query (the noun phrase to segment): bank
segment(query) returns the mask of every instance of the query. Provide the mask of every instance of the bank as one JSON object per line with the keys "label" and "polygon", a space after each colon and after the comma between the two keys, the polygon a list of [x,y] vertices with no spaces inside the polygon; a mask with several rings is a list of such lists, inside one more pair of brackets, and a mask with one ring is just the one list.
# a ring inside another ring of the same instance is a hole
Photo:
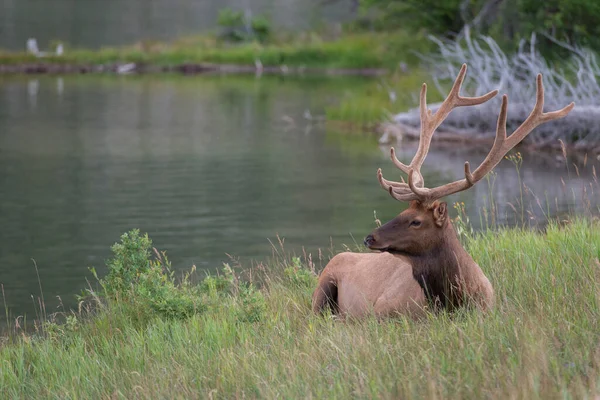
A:
{"label": "bank", "polygon": [[170,42],[142,42],[128,46],[93,50],[68,48],[60,55],[49,52],[42,55],[25,52],[0,51],[0,73],[13,74],[20,73],[29,74],[114,73],[156,73],[165,72],[198,73],[228,73],[307,74],[380,76],[396,69],[400,63],[409,64],[417,61],[414,52],[420,43],[425,47],[427,42],[423,37],[417,39],[404,31],[395,32],[361,33],[344,33],[333,35],[325,35],[308,32],[264,43],[256,42],[230,43],[211,36],[186,37]]}

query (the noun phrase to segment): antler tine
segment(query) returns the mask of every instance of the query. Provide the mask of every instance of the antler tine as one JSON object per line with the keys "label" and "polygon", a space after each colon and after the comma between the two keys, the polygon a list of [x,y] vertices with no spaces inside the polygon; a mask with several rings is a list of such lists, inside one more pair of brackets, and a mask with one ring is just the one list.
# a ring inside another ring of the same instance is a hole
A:
{"label": "antler tine", "polygon": [[484,160],[475,171],[471,175],[469,162],[465,162],[465,179],[457,181],[432,189],[427,192],[427,200],[431,201],[467,189],[472,186],[480,180],[496,166],[509,151],[519,143],[534,129],[541,124],[564,117],[572,110],[575,104],[572,102],[564,108],[556,111],[545,113],[543,112],[544,102],[544,91],[542,79],[542,75],[538,73],[536,81],[537,85],[536,94],[536,103],[532,111],[525,121],[507,138],[506,128],[508,101],[508,96],[503,94],[501,109],[499,114],[495,140],[491,150]]}
{"label": "antler tine", "polygon": [[516,145],[536,127],[543,123],[564,117],[572,110],[575,104],[572,102],[562,109],[553,112],[543,113],[544,101],[544,88],[541,74],[538,74],[536,78],[536,103],[531,113],[521,126],[519,126],[507,140],[507,144],[508,150]]}
{"label": "antler tine", "polygon": [[[398,160],[395,153],[395,149],[392,147],[390,150],[390,156],[392,161],[395,165],[398,168],[407,174],[410,174],[411,166],[408,166]],[[422,175],[418,172],[415,174],[417,175],[414,181],[416,186],[421,187],[423,187],[424,183]]]}
{"label": "antler tine", "polygon": [[[435,131],[439,126],[447,117],[454,108],[464,106],[469,106],[481,104],[493,98],[498,93],[497,89],[482,96],[474,97],[464,97],[460,96],[460,92],[467,70],[467,65],[463,64],[455,81],[448,95],[435,113],[428,109],[426,99],[427,89],[427,85],[423,83],[420,94],[420,120],[421,124],[419,142],[417,151],[409,165],[400,162],[396,156],[394,148],[391,148],[390,153],[391,158],[396,167],[408,174],[408,178],[409,184],[389,181],[383,179],[380,170],[378,172],[378,178],[382,187],[389,192],[395,198],[399,200],[409,197],[413,200],[415,199],[424,200],[430,196],[430,190],[424,187],[424,181],[420,169],[428,153],[432,137]],[[409,196],[405,190],[411,190],[413,195]],[[465,170],[470,167],[466,165]]]}
{"label": "antler tine", "polygon": [[399,160],[396,156],[394,147],[393,146],[390,150],[390,156],[392,161],[396,166],[398,168],[404,172],[408,174],[410,170],[410,167],[399,161]]}
{"label": "antler tine", "polygon": [[420,169],[428,153],[431,140],[435,131],[439,126],[448,116],[453,109],[458,107],[478,105],[486,102],[497,95],[498,90],[492,91],[482,96],[474,97],[464,97],[460,96],[460,92],[467,70],[467,65],[463,64],[449,94],[434,114],[427,107],[426,101],[427,85],[424,83],[421,90],[420,99],[420,107],[421,127],[419,143],[418,149],[409,166],[414,168],[420,175]]}
{"label": "antler tine", "polygon": [[[471,186],[484,177],[502,158],[505,154],[500,154],[505,144],[507,137],[506,130],[508,99],[508,95],[503,94],[501,108],[498,118],[495,140],[491,150],[479,167],[471,175],[468,160],[465,164],[465,177]],[[492,165],[488,165],[491,163],[495,163]]]}
{"label": "antler tine", "polygon": [[389,181],[384,178],[383,177],[381,169],[378,169],[377,174],[378,179],[381,186],[385,190],[395,199],[401,201],[407,201],[418,200],[419,198],[410,188],[406,183],[404,183]]}
{"label": "antler tine", "polygon": [[[412,192],[413,192],[420,198],[425,198],[428,196],[429,190],[430,189],[418,187],[415,181],[414,176],[416,172],[413,168],[409,171],[408,178],[408,185]],[[418,177],[422,178],[421,174],[419,172]]]}

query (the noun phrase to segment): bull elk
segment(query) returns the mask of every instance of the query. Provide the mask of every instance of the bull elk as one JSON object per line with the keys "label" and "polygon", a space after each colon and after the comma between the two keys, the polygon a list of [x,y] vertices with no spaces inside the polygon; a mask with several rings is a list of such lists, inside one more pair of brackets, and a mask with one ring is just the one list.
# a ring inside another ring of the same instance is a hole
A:
{"label": "bull elk", "polygon": [[320,312],[329,308],[335,313],[347,316],[359,317],[371,312],[380,317],[397,314],[420,315],[427,307],[453,309],[472,303],[485,311],[494,305],[494,291],[492,285],[479,266],[461,245],[448,215],[447,204],[439,199],[472,187],[497,165],[505,155],[539,125],[566,116],[574,106],[574,102],[559,111],[543,113],[544,93],[541,74],[537,74],[537,97],[533,110],[524,122],[507,138],[506,131],[508,96],[503,95],[494,144],[489,153],[473,173],[468,162],[464,164],[464,179],[433,188],[426,188],[420,169],[427,155],[434,132],[455,107],[480,105],[498,94],[496,90],[479,97],[463,97],[459,94],[468,66],[463,65],[447,97],[434,114],[426,105],[427,85],[423,84],[420,95],[420,137],[417,151],[409,166],[400,162],[391,147],[391,158],[396,167],[407,174],[407,183],[386,180],[378,168],[377,175],[380,185],[396,200],[410,203],[408,208],[393,219],[375,230],[365,238],[364,243],[369,249],[380,251],[369,253],[341,253],[332,258],[321,274],[312,298],[313,311]]}

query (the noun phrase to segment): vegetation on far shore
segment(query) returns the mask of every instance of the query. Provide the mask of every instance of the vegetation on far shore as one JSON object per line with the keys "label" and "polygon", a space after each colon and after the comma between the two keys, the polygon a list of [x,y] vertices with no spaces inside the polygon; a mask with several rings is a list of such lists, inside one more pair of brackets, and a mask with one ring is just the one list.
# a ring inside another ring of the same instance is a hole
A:
{"label": "vegetation on far shore", "polygon": [[358,0],[363,11],[371,11],[355,22],[380,30],[385,30],[401,26],[410,31],[424,31],[438,37],[454,38],[463,36],[467,27],[475,33],[489,36],[506,48],[516,48],[520,40],[530,38],[533,33],[543,35],[541,49],[545,56],[557,57],[561,54],[547,34],[574,45],[576,44],[596,50],[600,49],[600,7],[596,0],[462,0],[449,0],[442,2],[435,0]]}
{"label": "vegetation on far shore", "polygon": [[303,32],[291,32],[279,28],[276,32],[269,19],[262,15],[253,15],[223,7],[219,13],[216,30],[201,35],[185,37],[169,42],[145,40],[134,45],[115,48],[103,48],[95,50],[70,48],[59,40],[52,40],[48,51],[39,51],[36,41],[27,43],[27,48],[17,52],[0,51],[0,66],[35,64],[58,65],[104,65],[133,63],[158,67],[191,64],[220,64],[245,66],[289,68],[293,67],[327,69],[396,69],[399,63],[414,63],[417,59],[414,51],[424,51],[429,44],[423,32],[416,33],[405,30],[391,29],[378,32],[351,24],[324,27],[319,30]]}
{"label": "vegetation on far shore", "polygon": [[[357,0],[354,20],[341,25],[322,26],[318,31],[294,33],[275,27],[267,16],[252,14],[251,10],[223,8],[219,12],[216,29],[201,36],[186,38],[167,43],[146,40],[133,46],[97,50],[69,49],[68,43],[61,43],[60,39],[51,41],[46,57],[40,58],[24,52],[0,52],[0,64],[45,63],[87,63],[95,64],[118,63],[151,63],[157,65],[170,65],[180,63],[220,63],[253,65],[258,61],[267,66],[300,66],[326,68],[386,68],[394,72],[399,62],[411,63],[417,60],[415,52],[424,53],[433,48],[426,38],[428,34],[441,38],[462,38],[467,28],[478,34],[490,35],[507,50],[516,49],[520,40],[529,38],[533,32],[543,35],[542,51],[544,55],[557,56],[556,47],[547,36],[551,35],[572,45],[581,45],[598,50],[598,21],[600,10],[595,0],[561,1],[541,2],[537,0],[450,0],[442,4],[435,1]],[[59,44],[68,47],[62,56],[51,56]]]}
{"label": "vegetation on far shore", "polygon": [[317,260],[287,257],[279,250],[278,257],[246,274],[244,279],[227,265],[221,274],[207,276],[195,285],[190,274],[175,285],[165,254],[153,251],[149,239],[135,231],[125,234],[113,248],[114,257],[108,262],[109,273],[98,292],[89,292],[81,311],[61,316],[62,322],[45,322],[36,334],[12,334],[0,346],[0,392],[3,398],[229,398],[233,397],[268,398],[529,398],[594,398],[600,391],[600,221],[575,218],[560,224],[551,221],[545,232],[516,229],[489,230],[473,235],[462,229],[464,244],[494,284],[498,304],[488,315],[474,311],[434,314],[419,322],[402,317],[381,321],[371,318],[360,321],[346,321],[312,314],[310,301],[316,280]]}
{"label": "vegetation on far shore", "polygon": [[336,34],[327,35],[310,32],[280,38],[263,43],[256,41],[232,43],[210,35],[187,37],[170,42],[160,42],[146,41],[130,46],[115,48],[102,48],[97,50],[77,49],[66,49],[63,55],[58,56],[50,54],[41,58],[25,52],[16,52],[0,51],[0,65],[42,64],[104,65],[134,63],[159,66],[166,66],[190,64],[224,64],[254,66],[259,63],[264,67],[298,67],[328,69],[381,69],[394,70],[399,62],[414,63],[417,57],[414,53],[421,46],[430,46],[424,36],[419,37],[404,31],[396,32],[367,32]]}

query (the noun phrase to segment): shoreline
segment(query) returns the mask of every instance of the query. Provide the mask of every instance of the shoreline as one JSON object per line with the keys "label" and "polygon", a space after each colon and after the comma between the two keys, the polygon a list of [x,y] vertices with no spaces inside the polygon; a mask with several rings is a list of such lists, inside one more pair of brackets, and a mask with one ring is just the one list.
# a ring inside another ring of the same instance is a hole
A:
{"label": "shoreline", "polygon": [[299,75],[304,74],[338,76],[381,76],[393,72],[401,64],[413,65],[417,60],[413,53],[425,46],[425,40],[403,32],[371,33],[347,33],[327,38],[315,33],[298,35],[291,38],[275,38],[267,43],[250,42],[228,43],[211,36],[191,36],[168,42],[139,42],[129,46],[107,47],[96,49],[67,48],[64,52],[53,52],[9,51],[0,49],[0,74],[43,74],[62,73],[66,74],[109,73],[173,73],[196,74],[207,73]]}
{"label": "shoreline", "polygon": [[0,74],[17,74],[30,75],[53,74],[85,74],[112,73],[121,75],[136,74],[179,73],[186,75],[209,74],[213,73],[224,74],[244,74],[295,75],[353,76],[376,77],[385,75],[390,72],[384,68],[337,68],[315,67],[290,67],[285,65],[277,66],[265,66],[209,63],[181,63],[169,65],[162,65],[146,63],[120,63],[98,64],[40,62],[32,63],[6,64],[0,64]]}

